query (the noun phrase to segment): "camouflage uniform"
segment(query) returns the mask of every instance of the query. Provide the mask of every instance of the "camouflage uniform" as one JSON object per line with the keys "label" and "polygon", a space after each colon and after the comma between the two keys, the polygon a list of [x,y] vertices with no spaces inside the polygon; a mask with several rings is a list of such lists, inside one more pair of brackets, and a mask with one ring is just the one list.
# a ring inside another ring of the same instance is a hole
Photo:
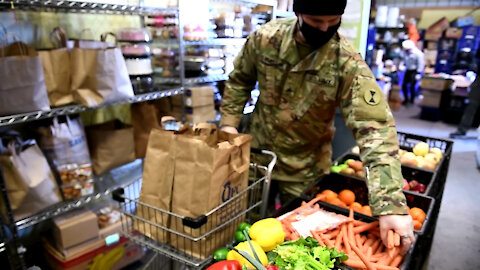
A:
{"label": "camouflage uniform", "polygon": [[337,34],[326,44],[303,59],[299,57],[294,34],[296,30],[296,19],[280,19],[266,24],[249,38],[235,61],[235,68],[226,84],[221,124],[237,127],[242,116],[243,107],[258,80],[261,93],[254,113],[250,131],[253,136],[252,146],[275,151],[279,158],[274,173],[274,179],[293,182],[310,182],[329,171],[331,166],[332,142],[334,131],[333,123],[336,107],[340,107],[346,124],[353,132],[361,151],[361,158],[365,165],[368,175],[369,200],[374,215],[395,214],[407,214],[406,201],[402,191],[403,181],[398,154],[398,141],[393,117],[381,91],[368,66],[345,38]]}

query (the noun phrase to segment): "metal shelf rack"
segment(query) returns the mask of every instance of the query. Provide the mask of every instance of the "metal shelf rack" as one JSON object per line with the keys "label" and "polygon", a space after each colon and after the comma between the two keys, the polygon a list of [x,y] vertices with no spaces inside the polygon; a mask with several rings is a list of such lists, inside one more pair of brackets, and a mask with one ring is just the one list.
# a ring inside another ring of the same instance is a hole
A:
{"label": "metal shelf rack", "polygon": [[55,108],[48,111],[39,111],[27,113],[18,114],[9,116],[4,116],[0,117],[0,126],[6,126],[21,123],[33,121],[41,119],[49,118],[61,115],[66,115],[73,114],[96,109],[109,106],[123,104],[134,103],[163,98],[165,97],[179,95],[183,93],[183,89],[180,87],[176,88],[167,90],[162,90],[154,92],[142,94],[137,95],[132,98],[111,104],[107,104],[96,107],[87,107],[79,105],[73,105]]}
{"label": "metal shelf rack", "polygon": [[94,201],[109,195],[114,190],[139,180],[142,176],[142,160],[137,160],[133,162],[114,169],[111,171],[95,178],[95,193],[91,195],[72,200],[61,202],[29,217],[20,220],[14,223],[19,231],[59,215],[84,206]]}
{"label": "metal shelf rack", "polygon": [[246,41],[246,38],[218,38],[214,39],[210,39],[199,41],[185,41],[185,45],[190,46],[198,45],[213,46],[227,46],[231,45],[238,46],[243,46]]}
{"label": "metal shelf rack", "polygon": [[[221,74],[219,75],[214,75],[197,77],[187,78],[184,79],[184,85],[189,86],[197,84],[208,83],[228,80],[228,75],[226,74]],[[173,84],[171,85],[181,84],[181,79],[179,78],[166,78],[156,77],[155,80],[162,83],[163,84]]]}
{"label": "metal shelf rack", "polygon": [[35,10],[42,9],[50,9],[55,11],[70,12],[93,13],[124,14],[140,15],[157,14],[170,14],[179,12],[177,8],[157,8],[138,5],[130,5],[114,4],[98,3],[87,1],[75,1],[53,0],[0,0],[0,10],[5,9]]}

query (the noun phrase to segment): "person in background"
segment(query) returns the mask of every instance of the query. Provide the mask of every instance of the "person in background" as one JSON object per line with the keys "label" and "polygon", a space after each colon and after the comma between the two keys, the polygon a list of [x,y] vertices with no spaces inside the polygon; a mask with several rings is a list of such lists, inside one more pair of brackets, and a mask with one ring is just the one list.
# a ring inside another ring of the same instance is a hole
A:
{"label": "person in background", "polygon": [[385,243],[388,230],[392,229],[402,236],[402,251],[405,252],[414,241],[412,218],[408,213],[405,196],[402,191],[403,181],[398,153],[398,140],[393,117],[384,96],[371,71],[360,55],[345,38],[337,32],[347,0],[327,1],[294,0],[293,7],[296,18],[274,20],[264,25],[249,37],[234,63],[235,67],[226,83],[221,110],[221,130],[236,134],[244,107],[257,81],[260,95],[253,114],[249,130],[252,136],[252,147],[273,150],[279,157],[273,173],[274,184],[278,184],[283,203],[290,198],[298,197],[313,181],[330,172],[336,107],[341,109],[346,124],[352,131],[361,150],[361,158],[368,176],[369,202],[373,215],[379,217],[381,237]]}
{"label": "person in background", "polygon": [[414,18],[410,18],[405,24],[406,28],[407,26],[409,39],[410,40],[414,41],[412,42],[417,42],[420,38],[416,24],[416,20]]}
{"label": "person in background", "polygon": [[392,85],[397,85],[399,84],[399,80],[398,73],[396,66],[395,66],[393,61],[389,59],[385,61],[385,66],[384,70],[383,75],[390,78],[390,81]]}
{"label": "person in background", "polygon": [[[478,66],[474,66],[477,68],[477,73],[476,78],[470,87],[470,91],[468,96],[469,102],[464,111],[460,122],[458,127],[456,131],[451,133],[450,136],[452,138],[456,138],[461,137],[466,135],[467,131],[471,128],[476,114],[480,105],[480,81],[479,77],[480,69]],[[476,56],[477,59],[480,59],[480,47],[477,51]]]}
{"label": "person in background", "polygon": [[402,46],[404,50],[404,55],[403,59],[406,70],[405,75],[403,81],[402,88],[404,96],[404,100],[403,104],[406,105],[409,103],[413,104],[415,97],[415,90],[417,81],[421,79],[421,75],[424,69],[424,56],[422,52],[416,47],[415,43],[411,40],[406,40],[402,42]]}

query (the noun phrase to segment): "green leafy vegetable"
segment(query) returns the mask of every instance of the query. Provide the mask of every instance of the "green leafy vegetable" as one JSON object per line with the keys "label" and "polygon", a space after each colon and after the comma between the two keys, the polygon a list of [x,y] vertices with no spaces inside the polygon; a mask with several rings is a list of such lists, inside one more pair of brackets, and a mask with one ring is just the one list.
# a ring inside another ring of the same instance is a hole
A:
{"label": "green leafy vegetable", "polygon": [[282,270],[329,270],[337,267],[342,262],[348,259],[348,257],[345,253],[336,251],[334,248],[330,249],[325,246],[319,246],[318,242],[313,237],[308,237],[306,238],[301,238],[296,241],[289,241],[283,243],[267,254],[269,264],[273,264],[277,266]]}

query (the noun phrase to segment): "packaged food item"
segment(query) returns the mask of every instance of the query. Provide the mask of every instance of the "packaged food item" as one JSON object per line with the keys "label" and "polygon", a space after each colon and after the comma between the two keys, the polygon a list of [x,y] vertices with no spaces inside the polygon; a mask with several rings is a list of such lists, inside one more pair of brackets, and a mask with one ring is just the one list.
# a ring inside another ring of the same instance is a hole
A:
{"label": "packaged food item", "polygon": [[92,178],[92,169],[91,164],[86,164],[80,165],[72,163],[59,166],[58,169],[61,181],[62,182],[60,188],[63,194],[65,199],[70,199],[81,198],[79,197],[90,195],[94,193],[94,182]]}
{"label": "packaged food item", "polygon": [[142,42],[140,43],[146,42],[150,42],[152,41],[151,34],[147,29],[137,28],[123,28],[125,29],[120,29],[117,35],[119,41],[136,42]]}
{"label": "packaged food item", "polygon": [[153,73],[151,59],[149,58],[129,58],[125,59],[126,64],[129,75],[148,75]]}

